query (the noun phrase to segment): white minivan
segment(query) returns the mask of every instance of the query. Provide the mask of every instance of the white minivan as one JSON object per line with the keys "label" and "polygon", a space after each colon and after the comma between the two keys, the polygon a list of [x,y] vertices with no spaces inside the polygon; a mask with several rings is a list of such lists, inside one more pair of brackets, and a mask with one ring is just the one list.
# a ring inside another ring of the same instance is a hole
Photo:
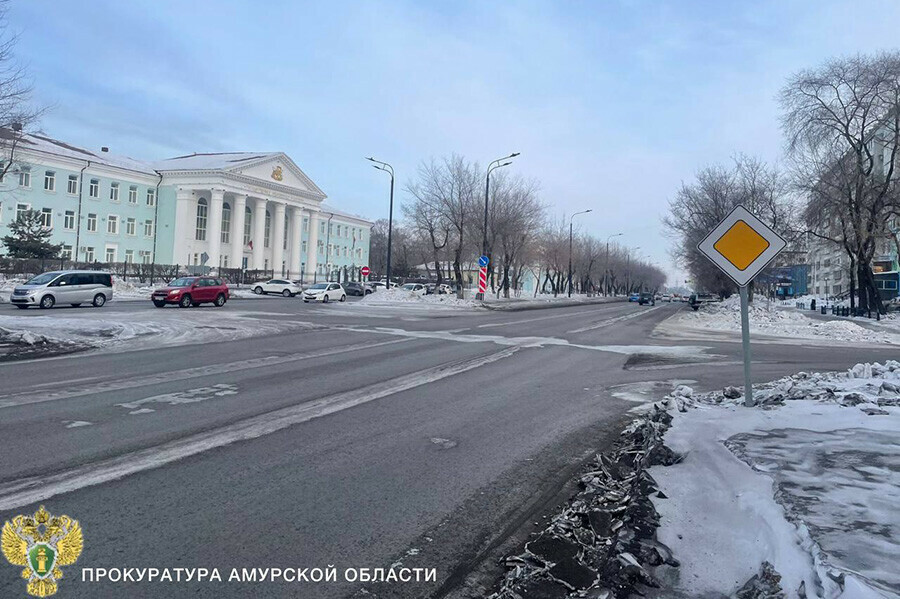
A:
{"label": "white minivan", "polygon": [[23,310],[31,306],[37,306],[43,309],[51,308],[57,304],[68,304],[75,307],[88,303],[96,307],[101,307],[113,297],[111,274],[106,272],[74,270],[48,272],[34,277],[23,285],[15,287],[10,297],[10,302]]}

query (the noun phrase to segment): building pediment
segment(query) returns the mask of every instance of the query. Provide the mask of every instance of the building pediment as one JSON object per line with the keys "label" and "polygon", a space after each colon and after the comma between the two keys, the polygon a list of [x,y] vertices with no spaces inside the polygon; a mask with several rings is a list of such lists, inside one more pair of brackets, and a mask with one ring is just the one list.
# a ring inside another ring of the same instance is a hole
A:
{"label": "building pediment", "polygon": [[226,169],[225,170],[231,173],[270,184],[282,185],[307,194],[325,196],[321,189],[285,154],[281,153],[262,157],[256,160],[243,162]]}

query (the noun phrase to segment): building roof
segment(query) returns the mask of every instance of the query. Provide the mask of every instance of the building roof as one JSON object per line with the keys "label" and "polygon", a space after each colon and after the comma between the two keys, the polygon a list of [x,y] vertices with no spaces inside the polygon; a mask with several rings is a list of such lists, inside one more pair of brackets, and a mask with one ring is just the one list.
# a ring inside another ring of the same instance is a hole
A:
{"label": "building roof", "polygon": [[156,169],[162,171],[189,170],[223,170],[232,168],[258,160],[268,158],[275,158],[283,155],[279,152],[224,152],[220,153],[195,153],[154,162],[151,165]]}
{"label": "building roof", "polygon": [[335,216],[355,219],[361,221],[371,224],[375,222],[359,215],[342,211],[335,209],[328,204],[322,203],[320,206],[320,210],[325,214],[334,214]]}
{"label": "building roof", "polygon": [[0,128],[0,138],[8,142],[19,136],[18,149],[25,151],[33,151],[78,160],[90,161],[95,164],[100,164],[150,175],[157,175],[149,163],[133,159],[126,156],[121,156],[104,152],[95,152],[69,144],[41,134],[25,134],[20,136],[7,128]]}

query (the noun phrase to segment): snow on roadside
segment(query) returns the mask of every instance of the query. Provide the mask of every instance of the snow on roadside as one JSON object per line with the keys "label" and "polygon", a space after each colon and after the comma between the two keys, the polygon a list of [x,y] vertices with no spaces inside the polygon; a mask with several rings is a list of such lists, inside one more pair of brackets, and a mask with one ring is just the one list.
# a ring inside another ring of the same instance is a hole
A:
{"label": "snow on roadside", "polygon": [[[868,342],[890,344],[900,344],[900,329],[895,333],[891,331],[874,331],[849,320],[820,320],[810,318],[801,312],[791,309],[782,309],[761,299],[751,303],[749,311],[751,333],[793,338],[824,339],[852,342]],[[683,311],[673,318],[676,325],[690,328],[717,331],[739,332],[741,328],[740,311],[740,302],[738,296],[733,296],[722,302],[706,304],[697,311]]]}
{"label": "snow on roadside", "polygon": [[900,575],[895,565],[900,545],[900,446],[895,442],[900,428],[900,362],[890,361],[885,364],[860,364],[845,373],[801,373],[758,386],[753,395],[760,406],[746,409],[737,390],[696,395],[687,386],[678,389],[666,399],[675,418],[665,438],[666,445],[685,457],[678,465],[652,468],[651,474],[667,498],[653,498],[662,520],[658,539],[670,547],[681,564],[669,585],[692,596],[733,592],[768,560],[782,576],[782,585],[788,597],[799,597],[802,583],[807,597],[900,597]]}
{"label": "snow on roadside", "polygon": [[381,289],[376,292],[365,297],[354,305],[360,306],[397,307],[406,307],[413,306],[426,309],[452,309],[457,308],[469,309],[481,307],[481,302],[473,299],[459,299],[455,295],[443,294],[421,295],[399,288]]}

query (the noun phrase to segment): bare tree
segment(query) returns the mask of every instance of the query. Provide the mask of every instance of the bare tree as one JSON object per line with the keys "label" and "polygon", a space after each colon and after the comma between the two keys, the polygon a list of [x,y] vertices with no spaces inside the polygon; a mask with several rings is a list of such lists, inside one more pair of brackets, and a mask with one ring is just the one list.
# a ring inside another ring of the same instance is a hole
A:
{"label": "bare tree", "polygon": [[806,226],[810,235],[836,244],[844,248],[856,269],[860,309],[884,311],[871,267],[878,240],[886,236],[886,220],[897,211],[897,161],[900,142],[900,53],[891,52],[869,56],[863,55],[831,60],[817,68],[799,72],[789,80],[779,96],[783,111],[782,124],[795,170],[795,184],[807,195]]}

